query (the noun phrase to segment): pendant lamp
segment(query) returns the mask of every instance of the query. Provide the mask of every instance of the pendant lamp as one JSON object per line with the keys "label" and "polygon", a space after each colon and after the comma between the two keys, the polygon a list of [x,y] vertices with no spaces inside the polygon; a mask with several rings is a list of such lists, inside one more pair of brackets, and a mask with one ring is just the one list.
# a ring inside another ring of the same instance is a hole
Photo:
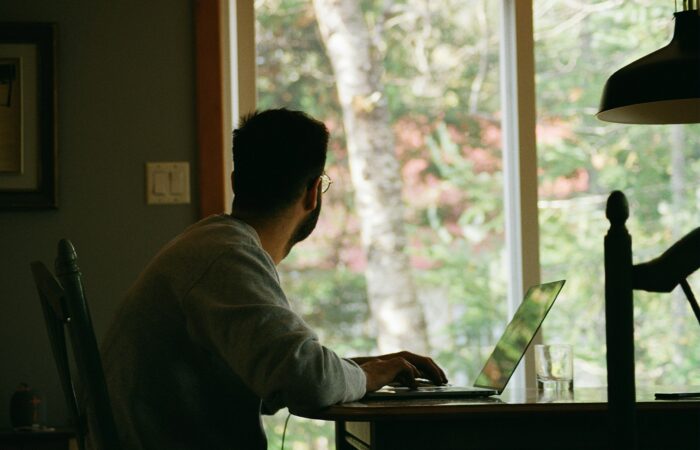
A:
{"label": "pendant lamp", "polygon": [[674,13],[675,27],[673,38],[668,45],[637,60],[619,70],[609,77],[605,85],[597,118],[604,121],[633,124],[673,124],[700,123],[700,12],[698,8],[698,0],[683,0],[683,11]]}

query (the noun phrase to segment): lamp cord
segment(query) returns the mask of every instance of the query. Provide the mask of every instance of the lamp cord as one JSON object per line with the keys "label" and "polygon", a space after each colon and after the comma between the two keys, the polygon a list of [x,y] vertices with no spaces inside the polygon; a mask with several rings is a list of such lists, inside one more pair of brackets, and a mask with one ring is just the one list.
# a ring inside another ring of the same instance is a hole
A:
{"label": "lamp cord", "polygon": [[285,440],[288,422],[289,422],[291,415],[291,413],[288,413],[288,415],[286,419],[285,420],[283,431],[282,441],[281,446],[281,450],[284,450]]}

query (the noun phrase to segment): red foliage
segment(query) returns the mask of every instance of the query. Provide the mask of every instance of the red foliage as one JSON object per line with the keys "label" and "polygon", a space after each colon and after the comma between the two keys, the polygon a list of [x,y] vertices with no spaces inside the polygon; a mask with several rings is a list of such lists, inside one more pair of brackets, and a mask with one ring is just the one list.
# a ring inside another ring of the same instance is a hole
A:
{"label": "red foliage", "polygon": [[536,126],[536,135],[538,144],[550,145],[557,144],[563,140],[574,137],[574,133],[571,124],[558,119],[553,119],[547,122],[543,121],[539,121]]}
{"label": "red foliage", "polygon": [[589,173],[581,167],[568,177],[560,176],[553,180],[546,180],[538,188],[540,198],[557,198],[561,199],[570,197],[572,193],[581,192],[587,192],[589,189]]}

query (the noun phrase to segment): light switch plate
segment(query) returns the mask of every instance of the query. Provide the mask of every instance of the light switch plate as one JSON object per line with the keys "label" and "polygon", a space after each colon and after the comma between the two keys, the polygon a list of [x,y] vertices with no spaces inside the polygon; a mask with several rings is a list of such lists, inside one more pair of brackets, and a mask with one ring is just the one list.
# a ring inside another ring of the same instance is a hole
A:
{"label": "light switch plate", "polygon": [[146,196],[147,204],[186,204],[190,203],[189,162],[148,162],[146,165]]}

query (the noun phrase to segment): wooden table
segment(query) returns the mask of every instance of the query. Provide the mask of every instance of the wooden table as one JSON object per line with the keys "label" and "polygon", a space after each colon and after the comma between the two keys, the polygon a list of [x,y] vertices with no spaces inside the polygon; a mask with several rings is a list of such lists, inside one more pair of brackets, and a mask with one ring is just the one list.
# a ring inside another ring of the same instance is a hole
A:
{"label": "wooden table", "polygon": [[[552,395],[532,389],[511,392],[506,396],[469,400],[446,399],[440,400],[369,400],[333,406],[322,411],[302,415],[307,418],[336,421],[336,450],[364,449],[427,449],[431,450],[472,449],[582,449],[609,448],[610,436],[607,419],[607,388],[576,388],[575,391]],[[699,387],[669,388],[637,388],[637,426],[640,449],[668,450],[677,449],[700,450],[700,399],[661,401],[654,400],[654,392],[700,391]]]}

